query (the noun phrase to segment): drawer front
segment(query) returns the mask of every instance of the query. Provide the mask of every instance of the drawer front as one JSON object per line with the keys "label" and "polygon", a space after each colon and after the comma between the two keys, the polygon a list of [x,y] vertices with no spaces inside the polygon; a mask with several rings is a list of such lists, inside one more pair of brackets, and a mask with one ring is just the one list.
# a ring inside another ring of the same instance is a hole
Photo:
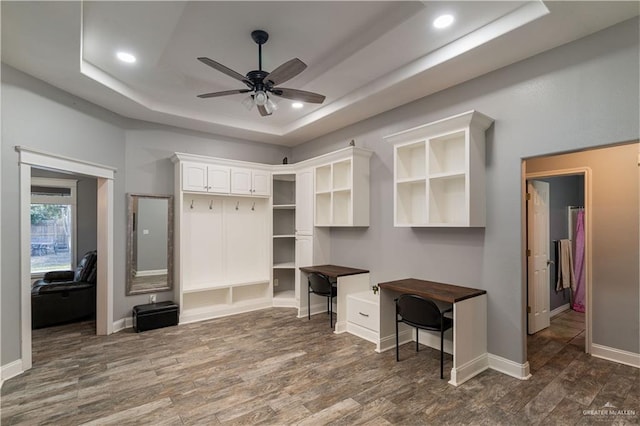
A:
{"label": "drawer front", "polygon": [[354,298],[348,298],[347,305],[347,320],[352,323],[356,324],[374,331],[379,331],[379,306],[373,303]]}

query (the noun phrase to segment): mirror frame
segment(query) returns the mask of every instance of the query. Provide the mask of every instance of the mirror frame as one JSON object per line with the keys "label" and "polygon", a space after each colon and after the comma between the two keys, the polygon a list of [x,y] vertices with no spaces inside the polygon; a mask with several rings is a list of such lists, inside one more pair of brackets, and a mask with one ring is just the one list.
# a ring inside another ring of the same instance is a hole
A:
{"label": "mirror frame", "polygon": [[[129,193],[127,195],[128,212],[127,223],[127,252],[126,275],[126,296],[160,292],[173,290],[173,255],[174,243],[173,239],[174,231],[174,210],[173,195],[157,195],[151,194]],[[164,199],[168,200],[167,231],[167,281],[166,286],[161,286],[149,289],[137,290],[133,289],[134,284],[132,279],[133,263],[133,249],[134,237],[133,233],[134,219],[134,200],[137,198]]]}

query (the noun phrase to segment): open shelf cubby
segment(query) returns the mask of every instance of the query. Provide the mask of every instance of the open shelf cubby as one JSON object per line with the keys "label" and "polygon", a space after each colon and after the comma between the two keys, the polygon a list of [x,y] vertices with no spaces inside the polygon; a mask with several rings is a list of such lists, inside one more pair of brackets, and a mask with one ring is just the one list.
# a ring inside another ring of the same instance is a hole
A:
{"label": "open shelf cubby", "polygon": [[331,224],[331,193],[320,193],[316,195],[315,203],[316,211],[315,223],[318,225],[327,225]]}
{"label": "open shelf cubby", "polygon": [[275,237],[283,235],[293,235],[295,232],[295,209],[274,209],[273,214],[273,236]]}
{"label": "open shelf cubby", "polygon": [[324,192],[331,191],[332,187],[332,183],[331,164],[319,167],[316,168],[315,181],[315,192]]}
{"label": "open shelf cubby", "polygon": [[416,224],[427,224],[426,201],[426,181],[424,180],[419,181],[400,183],[397,185],[396,200],[396,224],[400,226],[408,226]]}
{"label": "open shelf cubby", "polygon": [[267,281],[265,282],[245,285],[237,286],[232,287],[232,303],[239,303],[261,299],[265,299],[269,297],[269,282]]}
{"label": "open shelf cubby", "polygon": [[436,179],[431,179],[429,183],[430,187],[429,206],[429,221],[433,224],[460,225],[464,225],[466,219],[465,212],[468,211],[467,206],[465,184],[465,175],[459,177]]}
{"label": "open shelf cubby", "polygon": [[396,176],[397,180],[424,178],[426,174],[426,141],[421,141],[415,143],[400,147],[399,146],[396,152]]}
{"label": "open shelf cubby", "polygon": [[466,131],[462,130],[457,132],[433,138],[429,140],[429,170],[430,176],[441,174],[460,173],[464,173],[466,166],[466,160],[467,158],[465,145]]}
{"label": "open shelf cubby", "polygon": [[273,204],[274,210],[280,206],[285,206],[294,208],[296,202],[295,197],[296,189],[295,174],[280,174],[282,175],[273,174]]}
{"label": "open shelf cubby", "polygon": [[351,158],[343,161],[337,162],[333,164],[333,173],[332,188],[334,191],[338,190],[351,189]]}
{"label": "open shelf cubby", "polygon": [[351,202],[351,190],[342,190],[340,191],[335,191],[333,194],[333,218],[333,225],[339,226],[343,225],[344,226],[349,225],[349,219],[351,215],[351,211],[352,207]]}

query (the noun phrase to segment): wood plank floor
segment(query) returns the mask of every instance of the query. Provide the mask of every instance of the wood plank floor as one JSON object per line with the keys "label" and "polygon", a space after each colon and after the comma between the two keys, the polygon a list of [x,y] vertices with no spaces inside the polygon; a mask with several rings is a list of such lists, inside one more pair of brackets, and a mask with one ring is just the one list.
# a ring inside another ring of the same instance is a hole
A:
{"label": "wood plank floor", "polygon": [[[458,424],[517,425],[524,424],[637,424],[640,407],[640,370],[584,355],[579,331],[572,317],[554,319],[551,329],[528,338],[533,377],[525,382],[490,370],[456,388],[439,379],[439,352],[423,346],[417,354],[412,343],[401,346],[401,362],[395,362],[395,352],[374,353],[374,345],[349,334],[331,334],[325,314],[315,315],[311,321],[296,318],[292,309],[268,309],[231,317],[139,333],[128,330],[109,336],[95,336],[92,321],[33,331],[33,369],[4,383],[1,394],[1,425],[53,424],[58,425],[168,425],[261,424],[275,425],[364,424],[377,425]],[[583,410],[600,409],[608,403],[620,409],[635,410],[636,415],[588,416]],[[445,371],[451,367],[451,357],[446,357]]]}

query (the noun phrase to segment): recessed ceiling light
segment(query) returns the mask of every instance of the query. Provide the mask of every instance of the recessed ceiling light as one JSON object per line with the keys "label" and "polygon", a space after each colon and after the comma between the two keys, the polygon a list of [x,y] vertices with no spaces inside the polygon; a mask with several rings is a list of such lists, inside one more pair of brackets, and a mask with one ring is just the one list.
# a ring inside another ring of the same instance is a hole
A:
{"label": "recessed ceiling light", "polygon": [[299,102],[296,102],[292,103],[292,108],[297,109],[299,109],[303,107],[303,103]]}
{"label": "recessed ceiling light", "polygon": [[445,28],[449,26],[454,22],[454,18],[453,15],[448,14],[444,14],[435,19],[433,22],[434,27],[440,29]]}
{"label": "recessed ceiling light", "polygon": [[135,63],[137,58],[133,55],[129,53],[121,51],[118,51],[116,55],[119,60],[126,63]]}

